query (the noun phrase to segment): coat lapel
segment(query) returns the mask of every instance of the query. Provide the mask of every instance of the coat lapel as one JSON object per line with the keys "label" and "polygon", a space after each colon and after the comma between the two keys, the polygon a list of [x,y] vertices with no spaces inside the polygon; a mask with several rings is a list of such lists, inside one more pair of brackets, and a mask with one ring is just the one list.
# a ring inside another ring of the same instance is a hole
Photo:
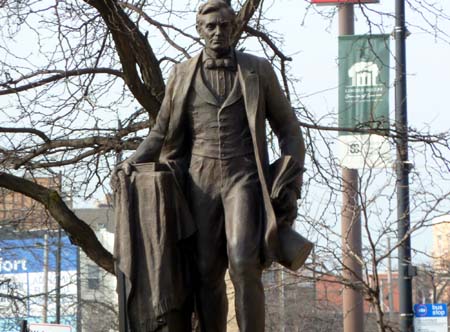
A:
{"label": "coat lapel", "polygon": [[200,53],[185,63],[183,67],[182,66],[177,74],[178,84],[174,90],[175,98],[183,102],[185,99],[192,82],[196,69],[198,63],[200,58]]}
{"label": "coat lapel", "polygon": [[195,74],[200,55],[197,55],[186,62],[179,65],[178,70],[176,74],[175,82],[173,90],[173,96],[171,102],[171,119],[169,123],[168,135],[169,139],[185,131],[181,128],[183,125],[183,116],[184,104],[186,100],[188,92]]}
{"label": "coat lapel", "polygon": [[247,60],[247,57],[243,54],[239,52],[236,52],[236,56],[238,64],[238,73],[239,77],[247,113],[250,129],[254,132],[256,121],[256,115],[258,106],[259,96],[259,78],[253,63]]}

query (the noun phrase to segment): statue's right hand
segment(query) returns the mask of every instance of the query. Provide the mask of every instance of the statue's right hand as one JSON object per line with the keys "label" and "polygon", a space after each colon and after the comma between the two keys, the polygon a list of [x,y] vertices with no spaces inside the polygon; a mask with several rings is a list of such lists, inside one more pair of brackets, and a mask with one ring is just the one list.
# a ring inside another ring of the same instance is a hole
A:
{"label": "statue's right hand", "polygon": [[118,174],[121,171],[123,171],[125,175],[129,176],[132,172],[132,162],[128,160],[126,160],[122,162],[116,165],[117,166],[113,169],[110,182],[111,186],[113,189],[118,187],[118,183],[119,179]]}

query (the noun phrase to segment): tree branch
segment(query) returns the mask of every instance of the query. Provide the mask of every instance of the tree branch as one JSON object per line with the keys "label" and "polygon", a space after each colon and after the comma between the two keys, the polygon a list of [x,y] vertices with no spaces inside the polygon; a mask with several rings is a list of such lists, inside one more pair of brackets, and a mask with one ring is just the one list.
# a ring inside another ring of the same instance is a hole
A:
{"label": "tree branch", "polygon": [[150,24],[156,27],[160,32],[169,44],[175,48],[187,58],[191,58],[188,52],[182,47],[174,42],[169,36],[163,28],[167,28],[172,29],[185,36],[190,38],[199,43],[201,43],[200,38],[192,36],[193,35],[188,34],[182,30],[171,25],[163,24],[155,20],[150,17],[140,8],[132,4],[123,2],[121,0],[120,5],[126,8],[128,8],[136,12],[140,15]]}
{"label": "tree branch", "polygon": [[269,46],[275,54],[276,55],[283,61],[292,61],[292,58],[290,57],[285,56],[280,50],[266,34],[260,31],[248,26],[246,26],[244,30],[245,31],[251,35],[262,39],[265,43],[269,45]]}
{"label": "tree branch", "polygon": [[139,30],[120,6],[116,0],[85,0],[85,2],[97,9],[110,31],[115,42],[116,49],[123,69],[125,81],[130,90],[138,101],[148,112],[152,123],[156,118],[157,114],[164,95],[165,85],[159,65],[158,61],[146,37]]}
{"label": "tree branch", "polygon": [[[122,141],[123,138],[131,133],[148,127],[147,121],[143,121],[121,129],[113,135],[95,136],[80,138],[51,140],[47,138],[43,144],[39,145],[35,145],[20,157],[17,157],[9,162],[15,170],[28,163],[33,159],[41,155],[48,154],[55,149],[61,148],[66,150],[71,149],[94,149],[68,160],[61,161],[50,163],[43,163],[34,165],[30,168],[38,168],[60,166],[71,164],[97,153],[123,149],[124,147],[129,149],[136,148],[140,140],[133,138],[129,141]],[[38,134],[39,131],[29,128],[19,128],[19,132],[29,132]],[[9,130],[11,133],[15,130]],[[0,132],[2,131],[0,127]]]}
{"label": "tree branch", "polygon": [[[84,69],[76,69],[67,71],[59,70],[45,70],[36,72],[29,75],[26,75],[17,79],[8,81],[0,84],[0,86],[4,88],[4,90],[0,90],[0,95],[5,95],[12,94],[24,91],[66,78],[74,76],[78,76],[88,74],[104,73],[118,76],[123,78],[123,73],[119,71],[108,68],[86,68]],[[26,80],[36,76],[50,74],[56,73],[56,74],[34,82],[17,87],[13,87],[10,85],[15,85],[24,80]]]}
{"label": "tree branch", "polygon": [[236,27],[232,37],[233,45],[236,45],[240,38],[249,21],[253,15],[260,4],[261,0],[247,0],[242,7],[237,15],[236,20]]}
{"label": "tree branch", "polygon": [[44,142],[48,143],[51,141],[50,140],[46,134],[41,131],[38,130],[33,128],[16,128],[0,127],[0,132],[9,133],[30,133],[39,136]]}

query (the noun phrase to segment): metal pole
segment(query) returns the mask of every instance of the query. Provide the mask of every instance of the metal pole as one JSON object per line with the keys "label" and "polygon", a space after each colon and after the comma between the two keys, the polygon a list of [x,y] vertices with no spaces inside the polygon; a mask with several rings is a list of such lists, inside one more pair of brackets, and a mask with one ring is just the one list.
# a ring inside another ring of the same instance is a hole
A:
{"label": "metal pole", "polygon": [[[361,256],[361,229],[360,210],[358,204],[358,171],[355,169],[342,168],[343,194],[343,199],[341,223],[342,223],[342,240],[343,270],[343,277],[353,285],[360,285],[362,274],[362,268],[356,258]],[[361,292],[349,287],[344,287],[343,294],[343,326],[344,332],[360,332],[364,330],[363,323],[364,310],[363,309],[363,298]],[[354,8],[352,4],[341,4],[339,7],[339,35],[354,35]]]}
{"label": "metal pole", "polygon": [[20,332],[27,332],[28,330],[27,324],[27,320],[23,320],[21,323],[21,325]]}
{"label": "metal pole", "polygon": [[81,269],[80,254],[80,250],[81,249],[77,248],[77,258],[76,256],[77,262],[77,273],[76,277],[77,283],[76,281],[77,287],[77,302],[76,323],[76,332],[81,332],[82,330],[82,307],[81,300],[82,302],[81,293]]}
{"label": "metal pole", "polygon": [[[343,196],[342,219],[342,240],[343,270],[343,277],[350,285],[355,286],[361,283],[362,273],[362,268],[357,258],[361,256],[361,228],[360,213],[358,205],[358,174],[357,170],[343,168]],[[344,287],[343,294],[343,320],[344,332],[359,332],[364,331],[363,318],[364,314],[363,305],[363,298],[360,290],[349,287]]]}
{"label": "metal pole", "polygon": [[44,235],[44,272],[43,270],[44,288],[43,292],[44,294],[44,302],[42,310],[43,310],[43,322],[46,323],[48,318],[47,314],[48,308],[48,280],[49,256],[48,235],[46,232]]}
{"label": "metal pole", "polygon": [[312,269],[313,285],[314,289],[313,298],[313,311],[314,315],[313,317],[315,318],[316,311],[317,305],[317,284],[316,265],[316,260],[315,245],[312,250],[312,263],[313,271]]}
{"label": "metal pole", "polygon": [[388,237],[387,241],[388,250],[389,254],[387,258],[388,258],[388,286],[389,288],[388,293],[389,313],[389,318],[392,322],[393,320],[393,315],[395,311],[394,304],[393,294],[392,273],[391,252],[390,254],[391,248],[390,237]]}
{"label": "metal pole", "polygon": [[395,52],[396,69],[395,92],[395,124],[397,135],[396,143],[397,147],[397,199],[398,209],[397,213],[398,217],[398,237],[399,243],[398,254],[399,276],[398,276],[400,304],[400,332],[413,332],[412,287],[412,276],[414,275],[411,263],[411,246],[409,233],[410,225],[409,194],[409,177],[410,165],[408,159],[407,102],[406,97],[406,48],[405,41],[407,33],[405,25],[405,0],[396,0],[395,15],[396,15],[395,38],[396,49]]}
{"label": "metal pole", "polygon": [[[56,324],[60,324],[61,320],[61,266],[62,236],[62,228],[58,223],[57,236],[56,258],[55,279],[56,288],[55,291],[55,304],[56,308],[55,319]],[[62,174],[60,171],[58,178],[59,194],[62,195]]]}
{"label": "metal pole", "polygon": [[55,296],[56,296],[55,302],[56,308],[56,316],[55,318],[56,324],[60,324],[61,320],[61,253],[62,247],[61,249],[62,241],[61,242],[62,232],[61,227],[62,226],[58,225],[57,237],[56,260],[55,282],[56,284]]}

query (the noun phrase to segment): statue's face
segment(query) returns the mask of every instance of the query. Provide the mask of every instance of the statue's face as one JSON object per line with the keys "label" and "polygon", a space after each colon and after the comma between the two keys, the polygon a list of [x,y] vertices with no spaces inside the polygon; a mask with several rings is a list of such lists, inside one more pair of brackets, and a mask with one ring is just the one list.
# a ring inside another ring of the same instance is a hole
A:
{"label": "statue's face", "polygon": [[200,36],[205,42],[205,48],[220,56],[228,52],[231,45],[231,38],[233,27],[233,17],[224,9],[221,10],[202,15],[197,29]]}

